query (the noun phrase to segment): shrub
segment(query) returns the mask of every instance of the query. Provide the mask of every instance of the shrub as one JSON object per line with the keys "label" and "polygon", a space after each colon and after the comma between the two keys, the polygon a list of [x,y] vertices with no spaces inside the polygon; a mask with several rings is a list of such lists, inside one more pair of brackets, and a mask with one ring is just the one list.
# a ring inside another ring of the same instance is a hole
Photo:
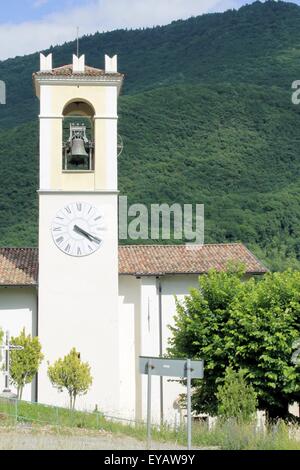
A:
{"label": "shrub", "polygon": [[218,400],[218,415],[225,419],[234,418],[240,422],[248,422],[252,420],[257,407],[257,396],[252,386],[248,384],[245,379],[245,374],[243,370],[235,371],[231,368],[227,367],[223,385],[219,385],[216,395]]}
{"label": "shrub", "polygon": [[65,389],[67,390],[70,398],[70,408],[74,410],[77,396],[86,394],[91,386],[93,380],[90,371],[90,367],[88,364],[81,361],[79,354],[74,347],[63,359],[58,359],[53,365],[48,367],[48,376],[53,386],[57,388],[60,393]]}

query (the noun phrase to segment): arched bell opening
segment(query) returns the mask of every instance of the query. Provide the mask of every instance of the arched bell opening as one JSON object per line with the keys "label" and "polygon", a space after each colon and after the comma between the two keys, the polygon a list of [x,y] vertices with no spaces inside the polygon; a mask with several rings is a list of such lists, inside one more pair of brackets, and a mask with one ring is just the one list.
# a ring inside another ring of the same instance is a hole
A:
{"label": "arched bell opening", "polygon": [[94,121],[95,111],[90,103],[80,100],[76,100],[67,103],[63,111],[63,144],[62,148],[63,166],[63,171],[94,171],[94,157],[95,153],[94,136]]}

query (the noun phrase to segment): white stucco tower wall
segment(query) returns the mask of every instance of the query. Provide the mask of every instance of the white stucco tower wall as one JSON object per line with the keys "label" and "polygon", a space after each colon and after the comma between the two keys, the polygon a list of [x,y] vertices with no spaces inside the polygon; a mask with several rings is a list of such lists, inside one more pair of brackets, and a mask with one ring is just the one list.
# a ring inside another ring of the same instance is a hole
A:
{"label": "white stucco tower wall", "polygon": [[[82,360],[90,364],[93,381],[90,391],[78,400],[77,407],[89,410],[96,408],[111,413],[117,413],[119,409],[120,371],[118,339],[118,217],[117,158],[117,101],[123,78],[122,74],[111,73],[83,66],[78,72],[75,61],[72,68],[66,67],[48,70],[52,64],[47,64],[47,70],[43,70],[43,60],[41,60],[41,71],[34,75],[37,95],[40,99],[40,178],[39,201],[39,317],[38,332],[45,358],[39,373],[38,388],[38,402],[64,406],[68,404],[68,395],[53,388],[47,376],[47,363],[63,357],[75,346]],[[72,256],[57,247],[53,239],[53,223],[58,212],[77,202],[90,205],[101,213],[104,230],[101,234],[102,244],[98,250],[87,256]],[[63,170],[62,147],[63,135],[62,126],[65,108],[84,110],[86,105],[93,110],[93,120],[95,148],[93,169],[89,171],[67,171]]]}

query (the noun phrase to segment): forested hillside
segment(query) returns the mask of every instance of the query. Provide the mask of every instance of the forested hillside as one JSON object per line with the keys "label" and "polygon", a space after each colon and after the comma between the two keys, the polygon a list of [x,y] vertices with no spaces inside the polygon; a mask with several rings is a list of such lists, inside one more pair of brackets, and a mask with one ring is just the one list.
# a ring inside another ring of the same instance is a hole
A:
{"label": "forested hillside", "polygon": [[[119,188],[133,202],[205,203],[206,216],[206,242],[243,241],[273,268],[280,269],[289,265],[300,267],[300,131],[300,107],[291,104],[291,82],[300,78],[300,6],[270,1],[262,4],[258,2],[237,11],[207,15],[173,23],[164,27],[133,31],[118,31],[85,37],[81,41],[81,51],[87,55],[87,64],[102,67],[104,53],[119,53],[119,69],[127,74],[120,104],[120,132],[124,139],[125,149],[119,164]],[[0,62],[0,79],[6,81],[8,90],[7,105],[0,107],[0,185],[0,245],[27,246],[37,243],[38,132],[37,127],[38,102],[34,97],[31,74],[38,69],[38,54]],[[75,45],[70,43],[52,49],[55,67],[69,62]]]}

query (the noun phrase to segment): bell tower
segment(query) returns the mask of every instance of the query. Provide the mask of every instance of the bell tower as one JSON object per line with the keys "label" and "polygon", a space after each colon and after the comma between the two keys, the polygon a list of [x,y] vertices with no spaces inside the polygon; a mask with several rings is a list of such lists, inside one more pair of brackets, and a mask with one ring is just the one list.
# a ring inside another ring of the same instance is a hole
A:
{"label": "bell tower", "polygon": [[53,69],[51,54],[46,57],[40,54],[40,71],[34,74],[34,82],[37,96],[40,100],[40,168],[39,207],[39,321],[38,332],[45,357],[38,379],[38,401],[63,406],[69,401],[67,395],[58,393],[52,386],[47,376],[47,362],[53,363],[57,358],[67,355],[74,346],[83,361],[90,363],[93,384],[89,392],[79,400],[78,405],[86,409],[97,407],[111,413],[119,410],[118,292],[118,240],[117,115],[118,98],[123,82],[123,75],[117,72],[117,57],[105,57],[105,70],[86,66],[84,55],[79,58],[73,55],[73,64]]}

